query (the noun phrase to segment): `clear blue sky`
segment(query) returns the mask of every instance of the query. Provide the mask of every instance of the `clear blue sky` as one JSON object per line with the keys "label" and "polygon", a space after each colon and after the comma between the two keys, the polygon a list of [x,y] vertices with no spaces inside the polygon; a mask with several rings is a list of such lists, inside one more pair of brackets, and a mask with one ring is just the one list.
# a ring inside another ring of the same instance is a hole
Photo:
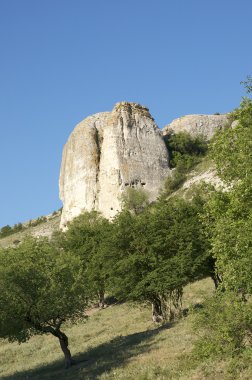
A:
{"label": "clear blue sky", "polygon": [[0,226],[19,222],[50,213],[61,206],[58,196],[58,179],[63,145],[76,124],[90,114],[110,110],[116,102],[124,100],[138,102],[148,106],[160,129],[174,118],[187,114],[226,112],[237,106],[245,93],[239,82],[252,72],[252,22],[252,0],[49,0],[0,0],[0,126],[1,130],[0,149]]}

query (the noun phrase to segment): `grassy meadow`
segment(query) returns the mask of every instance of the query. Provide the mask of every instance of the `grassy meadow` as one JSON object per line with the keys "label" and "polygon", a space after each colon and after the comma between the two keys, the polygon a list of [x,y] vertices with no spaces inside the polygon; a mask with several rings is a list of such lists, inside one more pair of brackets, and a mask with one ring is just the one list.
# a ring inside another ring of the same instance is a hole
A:
{"label": "grassy meadow", "polygon": [[[63,357],[57,339],[50,335],[33,337],[26,343],[19,344],[1,341],[0,354],[0,378],[4,380],[39,380],[60,379],[64,380],[93,379],[106,379],[125,380],[134,379],[141,380],[164,379],[199,380],[210,379],[214,380],[230,378],[226,370],[226,363],[195,363],[191,360],[189,355],[197,335],[192,329],[192,317],[190,313],[174,324],[156,325],[152,323],[150,307],[136,306],[124,303],[112,305],[103,310],[94,309],[90,311],[88,320],[79,324],[67,326],[63,329],[69,337],[70,349],[77,363],[68,370],[64,369]],[[210,295],[214,290],[211,279],[205,279],[185,287],[184,306],[185,311],[191,306],[201,304],[205,296]],[[250,374],[243,373],[241,379],[251,379]]]}

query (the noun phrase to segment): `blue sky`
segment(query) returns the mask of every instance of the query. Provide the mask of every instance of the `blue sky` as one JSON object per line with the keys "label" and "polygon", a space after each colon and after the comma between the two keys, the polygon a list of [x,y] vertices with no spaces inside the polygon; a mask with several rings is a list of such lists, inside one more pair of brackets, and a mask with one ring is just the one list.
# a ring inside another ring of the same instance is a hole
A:
{"label": "blue sky", "polygon": [[0,131],[0,171],[1,175],[0,198],[0,226],[16,223],[47,214],[61,207],[58,195],[58,180],[63,145],[76,124],[90,114],[110,110],[116,102],[124,100],[137,102],[147,105],[160,128],[175,118],[186,114],[228,112],[239,104],[241,97],[245,94],[240,82],[251,73],[252,51],[251,47],[252,31],[252,0],[96,0],[0,0]]}

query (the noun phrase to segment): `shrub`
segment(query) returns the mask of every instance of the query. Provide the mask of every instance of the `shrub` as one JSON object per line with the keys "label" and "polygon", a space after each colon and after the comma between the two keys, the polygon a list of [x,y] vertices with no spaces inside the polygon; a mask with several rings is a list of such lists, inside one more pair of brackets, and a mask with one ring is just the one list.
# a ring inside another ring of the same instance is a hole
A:
{"label": "shrub", "polygon": [[177,134],[171,135],[167,138],[166,142],[167,146],[170,156],[170,164],[171,168],[177,167],[179,164],[184,165],[186,169],[189,169],[197,163],[199,162],[199,158],[205,155],[209,146],[203,137],[194,137],[189,134],[185,132],[182,132]]}
{"label": "shrub", "polygon": [[237,294],[230,292],[217,292],[214,296],[207,300],[201,309],[198,309],[195,313],[194,328],[201,337],[196,344],[194,349],[194,353],[197,358],[202,359],[213,357],[221,357],[238,355],[248,347],[252,342],[252,305],[243,301]]}

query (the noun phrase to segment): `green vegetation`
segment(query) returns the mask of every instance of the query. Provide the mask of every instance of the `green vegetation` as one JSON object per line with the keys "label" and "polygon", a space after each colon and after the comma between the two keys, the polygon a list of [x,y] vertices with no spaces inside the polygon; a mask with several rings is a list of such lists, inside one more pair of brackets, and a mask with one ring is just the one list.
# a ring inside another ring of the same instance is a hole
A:
{"label": "green vegetation", "polygon": [[170,164],[171,168],[180,167],[180,170],[184,169],[185,170],[192,168],[195,164],[199,162],[200,158],[206,154],[208,147],[207,143],[203,137],[193,137],[189,134],[185,132],[181,132],[179,133],[170,135],[166,140],[167,147],[170,155]]}
{"label": "green vegetation", "polygon": [[80,259],[84,275],[85,286],[89,289],[89,297],[98,301],[100,307],[104,307],[104,299],[106,287],[107,273],[106,265],[108,253],[110,248],[109,240],[111,239],[112,225],[103,217],[97,212],[94,211],[90,213],[86,212],[73,220],[69,225],[66,233],[60,232],[56,233],[53,238],[55,245],[62,250],[68,252]]}
{"label": "green vegetation", "polygon": [[153,206],[144,210],[141,214],[135,215],[126,210],[119,215],[114,222],[114,230],[108,263],[111,259],[112,272],[110,276],[111,290],[119,300],[128,300],[140,302],[148,302],[152,304],[153,320],[167,320],[172,321],[177,316],[181,315],[181,308],[183,288],[186,284],[204,276],[208,269],[209,260],[204,236],[198,216],[200,203],[188,202],[175,197],[168,201],[159,201]]}
{"label": "green vegetation", "polygon": [[29,221],[29,227],[34,227],[42,223],[45,223],[47,220],[47,218],[43,216],[39,217],[37,219]]}
{"label": "green vegetation", "polygon": [[29,223],[23,223],[23,228],[19,231],[4,237],[0,238],[0,248],[6,248],[11,246],[21,244],[19,243],[23,241],[29,236],[41,236],[41,235],[50,237],[54,231],[60,230],[59,229],[60,215],[58,211],[57,214],[46,218],[46,222],[37,224],[36,226],[29,226]]}
{"label": "green vegetation", "polygon": [[74,320],[83,316],[83,312],[87,301],[86,288],[83,283],[83,278],[80,261],[77,256],[74,256],[69,253],[58,250],[45,239],[38,240],[29,238],[16,248],[10,248],[4,251],[0,251],[0,338],[7,338],[11,341],[23,342],[27,340],[32,336],[36,334],[45,334],[49,333],[58,338],[65,357],[66,368],[72,364],[71,354],[68,348],[68,338],[61,329],[62,324],[67,320]]}
{"label": "green vegetation", "polygon": [[[191,374],[197,374],[199,379],[204,379],[201,368],[190,371],[191,364],[181,359],[181,353],[190,353],[197,335],[191,330],[192,319],[190,315],[181,319],[176,323],[165,325],[155,325],[149,317],[149,307],[144,306],[139,307],[126,303],[119,303],[101,310],[97,308],[86,311],[89,316],[87,321],[80,321],[74,324],[66,324],[64,331],[69,338],[69,342],[76,364],[66,371],[62,367],[61,351],[56,339],[48,335],[38,335],[33,337],[26,343],[10,343],[6,340],[1,342],[0,349],[0,378],[4,380],[47,380],[55,379],[70,380],[97,379],[132,380],[145,379],[149,380],[158,379],[176,379],[189,380]],[[212,280],[206,279],[187,286],[184,291],[184,305],[186,309],[195,304],[200,304],[206,295],[210,296],[214,290]]]}
{"label": "green vegetation", "polygon": [[[170,137],[168,143],[174,171],[159,199],[154,203],[149,204],[147,195],[143,189],[129,189],[123,196],[124,209],[111,223],[96,212],[84,213],[69,224],[66,232],[56,233],[51,241],[44,239],[27,239],[16,247],[4,249],[0,252],[0,337],[13,341],[24,342],[36,334],[50,333],[58,338],[65,357],[66,366],[73,364],[68,345],[67,330],[73,340],[78,362],[68,373],[62,373],[55,364],[15,376],[15,379],[26,378],[99,379],[208,379],[252,379],[252,371],[252,196],[252,101],[246,98],[230,117],[238,121],[237,126],[219,132],[210,145],[210,158],[215,164],[218,175],[226,186],[225,191],[215,190],[213,186],[195,186],[191,192],[190,200],[182,198],[177,190],[195,165],[200,163],[208,148],[204,141],[182,134]],[[89,309],[90,321],[85,325],[80,321],[88,304],[98,303],[102,310]],[[106,295],[116,297],[120,303],[107,308]],[[248,92],[252,91],[250,78],[246,85]],[[214,280],[215,292],[211,286],[209,276]],[[37,365],[49,361],[45,356]],[[152,321],[162,324],[153,324],[149,316],[152,307]],[[53,352],[53,359],[58,361],[58,356]],[[64,323],[66,334],[60,329]],[[7,369],[5,373],[11,375],[11,370]],[[6,226],[5,234],[11,229]],[[187,289],[193,289],[192,296]]]}
{"label": "green vegetation", "polygon": [[220,289],[213,298],[206,302],[196,321],[197,329],[202,328],[202,338],[198,341],[195,351],[197,357],[203,356],[206,360],[218,357],[222,359],[227,357],[231,359],[229,370],[231,378],[236,378],[240,368],[237,364],[238,357],[244,368],[249,365],[248,357],[251,361],[252,327],[251,311],[252,279],[251,275],[252,265],[251,259],[252,251],[252,151],[252,102],[247,99],[235,113],[238,123],[237,127],[222,132],[214,141],[211,148],[216,164],[219,175],[230,187],[228,192],[214,192],[204,207],[203,221],[211,246],[212,257],[216,260],[216,274],[221,281]]}
{"label": "green vegetation", "polygon": [[186,180],[188,175],[196,165],[199,165],[207,154],[208,150],[208,143],[201,137],[191,137],[187,132],[182,132],[177,134],[171,135],[166,138],[166,144],[169,152],[170,160],[170,166],[174,169],[171,176],[166,179],[162,192],[161,197],[165,199],[166,198],[175,192],[183,185]]}
{"label": "green vegetation", "polygon": [[136,189],[129,187],[131,188],[126,189],[122,195],[122,203],[125,209],[127,209],[131,211],[136,214],[140,214],[149,203],[148,195],[146,191],[143,189]]}
{"label": "green vegetation", "polygon": [[[0,229],[0,239],[10,236],[19,232],[25,231],[26,230],[30,227],[34,227],[39,225],[40,224],[47,222],[47,218],[43,216],[41,216],[34,220],[30,220],[28,224],[25,225],[21,223],[16,224],[13,226],[12,227],[8,225],[4,226]],[[57,212],[55,212],[54,211],[53,216],[57,215]]]}
{"label": "green vegetation", "polygon": [[24,230],[25,227],[20,223],[19,223],[17,224],[16,224],[12,227],[8,225],[5,226],[0,229],[0,239],[11,235]]}

